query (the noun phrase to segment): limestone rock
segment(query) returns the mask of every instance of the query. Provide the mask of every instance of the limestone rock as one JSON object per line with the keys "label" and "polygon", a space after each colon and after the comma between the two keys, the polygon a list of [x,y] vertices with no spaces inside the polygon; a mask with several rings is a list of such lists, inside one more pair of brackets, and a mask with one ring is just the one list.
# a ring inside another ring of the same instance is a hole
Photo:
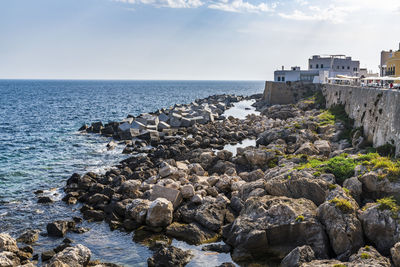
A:
{"label": "limestone rock", "polygon": [[5,251],[13,252],[17,252],[18,250],[18,248],[16,240],[6,233],[0,233],[0,252]]}
{"label": "limestone rock", "polygon": [[306,245],[300,247],[298,247],[293,250],[283,259],[281,263],[281,267],[299,267],[302,263],[307,262],[311,262],[309,261],[315,260],[315,256],[314,252],[310,246]]}
{"label": "limestone rock", "polygon": [[163,227],[167,226],[172,223],[173,215],[173,207],[172,203],[168,200],[164,198],[157,198],[151,203],[146,216],[146,224],[153,227]]}
{"label": "limestone rock", "polygon": [[190,244],[198,245],[204,243],[211,241],[209,240],[217,239],[218,235],[214,232],[211,231],[204,228],[200,225],[196,223],[182,224],[174,222],[166,228],[167,235],[171,236],[180,240],[182,240]]}
{"label": "limestone rock", "polygon": [[47,224],[47,232],[49,236],[62,237],[64,237],[68,229],[68,225],[66,221],[63,221],[60,220]]}
{"label": "limestone rock", "polygon": [[395,266],[396,267],[400,267],[400,242],[397,242],[390,250],[390,255],[391,253],[392,260]]}
{"label": "limestone rock", "polygon": [[172,203],[174,208],[174,209],[179,206],[182,200],[182,195],[180,191],[176,189],[171,188],[158,185],[153,185],[152,190],[150,197],[151,202],[152,201],[158,198],[162,198],[166,199]]}
{"label": "limestone rock", "polygon": [[144,224],[146,220],[147,212],[150,206],[150,202],[149,200],[141,199],[134,199],[131,203],[126,206],[126,210],[125,215],[126,218],[131,219],[136,223],[140,224]]}
{"label": "limestone rock", "polygon": [[28,244],[29,244],[33,243],[37,241],[39,237],[40,230],[33,230],[29,229],[31,230],[27,230],[17,238],[18,243],[19,242],[22,242]]}
{"label": "limestone rock", "polygon": [[359,218],[362,224],[363,230],[366,237],[369,241],[373,243],[377,250],[386,255],[388,255],[391,249],[400,239],[399,225],[396,219],[393,218],[392,211],[387,209],[383,210],[379,209],[379,204],[372,204],[363,209],[359,215]]}
{"label": "limestone rock", "polygon": [[294,153],[298,155],[301,154],[310,155],[315,155],[319,154],[319,152],[317,148],[311,143],[309,142],[305,142],[307,143],[302,144],[298,150]]}
{"label": "limestone rock", "polygon": [[[338,186],[336,189],[331,191],[328,196],[326,201],[318,207],[317,215],[323,225],[324,224],[329,237],[332,249],[340,260],[347,260],[351,254],[357,252],[360,247],[364,245],[363,234],[361,224],[357,217],[356,212],[358,205],[354,199],[349,196]],[[353,207],[349,210],[346,206],[340,206],[340,203],[335,202],[337,200],[342,201]]]}
{"label": "limestone rock", "polygon": [[193,185],[189,184],[187,185],[182,186],[181,191],[181,195],[182,193],[183,198],[188,199],[192,198],[193,197],[195,193]]}
{"label": "limestone rock", "polygon": [[[87,265],[91,257],[91,251],[86,247],[80,244],[79,244],[74,247],[68,247],[63,250],[52,257],[48,265],[49,266],[61,266],[57,264],[66,264],[66,266],[75,267],[82,267]],[[63,266],[65,265],[60,265]]]}
{"label": "limestone rock", "polygon": [[8,267],[19,266],[20,264],[20,260],[15,253],[7,251],[4,251],[0,252],[0,266],[3,267]]}
{"label": "limestone rock", "polygon": [[178,248],[171,246],[167,247],[165,246],[161,246],[160,248],[156,250],[153,256],[153,257],[148,259],[148,266],[151,267],[182,267],[186,265],[190,261],[193,256],[192,252],[190,251],[184,251]]}
{"label": "limestone rock", "polygon": [[329,245],[322,225],[318,220],[316,216],[316,206],[312,201],[304,199],[293,199],[285,197],[264,196],[262,197],[250,197],[245,203],[240,214],[231,225],[224,227],[223,234],[228,244],[234,247],[232,256],[235,261],[252,260],[260,255],[271,254],[279,258],[283,258],[291,251],[298,246],[307,245],[311,246],[317,257],[327,257]]}

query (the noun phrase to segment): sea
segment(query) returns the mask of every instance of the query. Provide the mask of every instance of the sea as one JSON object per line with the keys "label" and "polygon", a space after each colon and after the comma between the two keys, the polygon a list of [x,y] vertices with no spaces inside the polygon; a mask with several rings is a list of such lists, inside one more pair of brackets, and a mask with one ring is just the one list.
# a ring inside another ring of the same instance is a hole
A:
{"label": "sea", "polygon": [[[40,239],[33,245],[34,255],[53,248],[61,243],[61,239],[45,236],[47,223],[60,219],[70,219],[74,216],[81,216],[77,206],[67,206],[61,200],[63,194],[62,187],[73,172],[81,174],[90,171],[102,173],[128,156],[121,154],[123,147],[119,146],[113,150],[108,151],[106,145],[110,140],[99,135],[81,133],[77,131],[82,125],[97,121],[109,122],[121,120],[129,115],[137,115],[181,103],[190,103],[196,99],[218,94],[252,95],[263,92],[264,81],[114,81],[92,80],[0,80],[0,233],[6,232],[16,238],[26,229],[41,229]],[[147,266],[147,260],[152,254],[148,248],[132,241],[132,233],[113,231],[104,223],[92,223],[84,222],[82,226],[90,228],[88,232],[81,234],[68,233],[66,237],[91,249],[93,259],[129,266]],[[173,245],[185,249],[192,249],[195,256],[188,266],[215,266],[223,262],[231,261],[229,254],[204,253],[199,246],[190,246],[174,239]],[[56,201],[51,204],[38,204],[34,191],[41,190]]]}

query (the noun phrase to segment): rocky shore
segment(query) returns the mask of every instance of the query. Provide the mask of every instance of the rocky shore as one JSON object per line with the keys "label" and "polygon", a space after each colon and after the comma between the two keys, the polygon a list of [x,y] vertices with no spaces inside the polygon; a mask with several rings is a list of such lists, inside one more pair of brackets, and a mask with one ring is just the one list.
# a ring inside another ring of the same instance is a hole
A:
{"label": "rocky shore", "polygon": [[[230,253],[233,261],[240,266],[255,264],[269,266],[400,266],[400,243],[399,207],[396,202],[400,195],[400,164],[391,157],[392,151],[390,145],[375,149],[370,148],[359,129],[353,129],[353,124],[339,105],[325,110],[323,97],[319,94],[290,105],[266,106],[260,101],[255,104],[262,115],[250,115],[243,119],[222,116],[234,103],[247,98],[227,95],[214,96],[185,105],[179,105],[136,117],[129,116],[121,122],[95,123],[81,127],[81,131],[100,134],[114,138],[108,145],[110,150],[118,144],[126,145],[123,153],[132,155],[105,173],[73,174],[65,184],[63,202],[79,207],[84,219],[90,221],[106,221],[112,230],[133,232],[133,240],[151,248],[155,253],[148,261],[148,266],[184,266],[193,258],[193,253],[171,246],[172,239],[178,239],[194,245],[201,245],[203,250],[219,253]],[[61,245],[40,258],[49,266],[113,266],[90,261],[90,249],[65,239]],[[18,248],[15,240],[3,233],[0,237],[0,266],[13,266],[19,264],[30,264],[33,252],[27,248]],[[77,233],[89,230],[79,226],[82,219],[73,217],[70,221],[50,222],[47,227],[47,235],[63,238],[69,230]],[[257,139],[256,146],[238,148],[236,154],[223,149],[225,145],[238,143],[248,139]],[[19,240],[33,241],[35,233],[29,232]],[[228,262],[220,266],[235,266]]]}

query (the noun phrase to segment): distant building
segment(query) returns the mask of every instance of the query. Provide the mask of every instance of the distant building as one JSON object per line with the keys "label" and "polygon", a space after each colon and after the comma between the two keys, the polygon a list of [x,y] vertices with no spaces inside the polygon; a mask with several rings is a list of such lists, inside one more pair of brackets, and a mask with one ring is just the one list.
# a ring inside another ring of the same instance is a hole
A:
{"label": "distant building", "polygon": [[359,76],[360,66],[360,62],[352,59],[351,57],[347,57],[344,55],[333,55],[327,56],[313,55],[309,60],[309,70],[323,70],[329,72],[329,77],[335,77],[338,75],[355,76]]}
{"label": "distant building", "polygon": [[327,81],[328,75],[328,71],[320,70],[301,70],[300,67],[296,66],[294,67],[293,67],[289,70],[284,70],[284,67],[282,67],[282,70],[278,70],[274,72],[274,81],[277,82],[292,82],[299,81],[305,83],[326,83]]}
{"label": "distant building", "polygon": [[396,77],[400,77],[400,43],[399,45],[399,50],[395,52],[393,52],[392,56],[387,60],[386,65],[386,74],[387,76]]}
{"label": "distant building", "polygon": [[373,73],[372,71],[368,71],[368,69],[366,68],[360,68],[359,75],[357,76],[361,78],[372,77],[378,77],[381,75],[378,73]]}
{"label": "distant building", "polygon": [[387,76],[386,72],[387,68],[387,62],[393,55],[393,51],[391,50],[387,51],[381,51],[380,66],[379,64],[380,74],[381,77],[386,76]]}

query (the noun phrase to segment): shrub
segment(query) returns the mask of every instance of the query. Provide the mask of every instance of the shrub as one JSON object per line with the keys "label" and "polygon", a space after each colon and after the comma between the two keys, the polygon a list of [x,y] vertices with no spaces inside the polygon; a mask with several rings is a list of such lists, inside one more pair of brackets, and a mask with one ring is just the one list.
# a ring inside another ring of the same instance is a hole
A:
{"label": "shrub", "polygon": [[333,190],[337,188],[337,185],[335,184],[329,184],[328,186],[329,190]]}
{"label": "shrub", "polygon": [[321,172],[319,171],[317,171],[312,174],[316,177],[317,177],[321,176]]}
{"label": "shrub", "polygon": [[349,213],[353,211],[354,210],[353,207],[349,201],[345,199],[341,198],[338,198],[336,197],[328,202],[335,204],[335,206],[341,210],[341,211],[345,213]]}
{"label": "shrub", "polygon": [[298,217],[297,215],[296,222],[300,222],[304,221],[304,216],[303,215],[299,215]]}
{"label": "shrub", "polygon": [[352,177],[354,175],[354,171],[356,164],[355,160],[350,158],[346,158],[341,156],[336,156],[336,157],[329,159],[326,166],[324,168],[325,171],[334,174],[338,183],[342,184],[343,183],[345,179]]}
{"label": "shrub", "polygon": [[370,251],[370,246],[367,245],[363,248],[367,251]]}

